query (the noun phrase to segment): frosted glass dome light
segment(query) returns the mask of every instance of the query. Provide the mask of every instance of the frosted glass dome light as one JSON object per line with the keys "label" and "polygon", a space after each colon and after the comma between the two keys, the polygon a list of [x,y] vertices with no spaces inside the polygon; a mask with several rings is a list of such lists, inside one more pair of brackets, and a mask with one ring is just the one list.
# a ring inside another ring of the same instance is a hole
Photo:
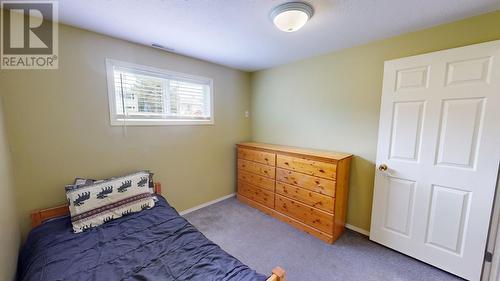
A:
{"label": "frosted glass dome light", "polygon": [[277,28],[285,32],[293,32],[298,30],[303,27],[312,16],[314,11],[312,7],[308,4],[303,2],[289,2],[278,6],[274,8],[271,13],[271,17],[273,21]]}

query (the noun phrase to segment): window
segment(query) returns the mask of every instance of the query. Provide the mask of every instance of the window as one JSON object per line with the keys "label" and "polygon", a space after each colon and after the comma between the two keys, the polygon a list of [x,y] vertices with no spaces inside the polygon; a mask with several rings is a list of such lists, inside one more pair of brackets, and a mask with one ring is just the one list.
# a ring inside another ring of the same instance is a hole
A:
{"label": "window", "polygon": [[173,72],[160,69],[132,64],[114,60],[106,59],[106,66],[108,81],[108,91],[110,111],[111,125],[180,125],[213,124],[213,108],[212,79]]}

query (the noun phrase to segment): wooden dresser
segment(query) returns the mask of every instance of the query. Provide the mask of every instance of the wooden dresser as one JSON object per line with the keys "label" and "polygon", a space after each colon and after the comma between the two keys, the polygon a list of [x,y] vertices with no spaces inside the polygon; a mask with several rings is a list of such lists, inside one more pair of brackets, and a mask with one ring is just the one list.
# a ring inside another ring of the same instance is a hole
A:
{"label": "wooden dresser", "polygon": [[328,243],[333,243],[343,233],[346,213],[350,162],[353,155],[342,153],[306,149],[259,143],[241,143],[237,145],[238,151],[238,199],[243,202],[314,236]]}

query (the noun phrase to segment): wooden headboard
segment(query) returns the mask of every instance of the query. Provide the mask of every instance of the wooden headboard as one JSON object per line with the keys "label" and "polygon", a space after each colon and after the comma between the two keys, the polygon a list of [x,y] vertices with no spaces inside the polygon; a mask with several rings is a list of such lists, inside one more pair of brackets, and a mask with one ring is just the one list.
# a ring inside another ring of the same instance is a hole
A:
{"label": "wooden headboard", "polygon": [[[61,205],[56,207],[45,209],[33,211],[31,214],[31,224],[32,228],[33,228],[41,224],[45,221],[49,219],[54,218],[65,216],[69,214],[69,209],[67,204],[63,205]],[[158,183],[154,183],[154,190],[155,194],[157,194],[161,195],[161,183],[157,182]]]}

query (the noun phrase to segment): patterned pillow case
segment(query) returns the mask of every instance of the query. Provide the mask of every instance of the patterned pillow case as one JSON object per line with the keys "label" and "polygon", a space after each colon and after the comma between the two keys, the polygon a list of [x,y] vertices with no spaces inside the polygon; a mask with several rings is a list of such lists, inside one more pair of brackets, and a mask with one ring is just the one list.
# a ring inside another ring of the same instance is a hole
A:
{"label": "patterned pillow case", "polygon": [[78,233],[105,223],[129,214],[153,207],[156,199],[150,184],[151,180],[151,174],[147,171],[141,171],[125,176],[99,181],[87,181],[83,184],[77,185],[77,184],[66,186],[66,194],[68,201],[74,233]]}
{"label": "patterned pillow case", "polygon": [[[78,186],[85,185],[95,184],[100,183],[107,180],[114,179],[114,178],[105,179],[101,180],[90,179],[78,177],[75,179],[73,184],[65,186],[66,191],[77,188]],[[149,173],[149,184],[150,192],[154,194],[154,186],[153,175],[155,174],[149,171],[140,171]]]}

